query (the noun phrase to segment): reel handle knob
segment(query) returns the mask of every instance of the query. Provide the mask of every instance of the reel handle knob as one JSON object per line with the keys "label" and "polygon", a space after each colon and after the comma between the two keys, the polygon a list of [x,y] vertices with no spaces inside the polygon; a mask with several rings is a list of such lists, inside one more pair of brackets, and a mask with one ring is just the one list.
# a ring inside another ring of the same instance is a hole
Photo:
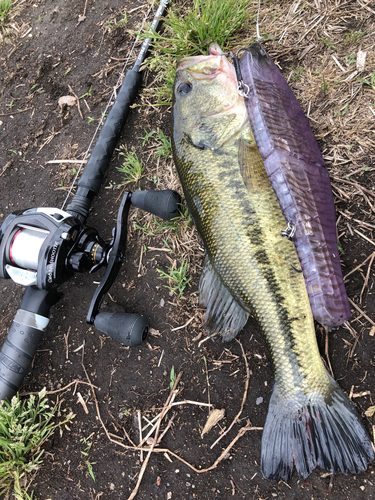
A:
{"label": "reel handle knob", "polygon": [[113,338],[126,346],[134,346],[139,345],[148,337],[148,327],[146,319],[142,316],[138,314],[110,313],[101,312],[94,319],[94,325],[97,329]]}
{"label": "reel handle knob", "polygon": [[134,207],[139,208],[157,216],[165,220],[169,220],[179,216],[179,212],[178,208],[181,203],[181,197],[177,192],[167,189],[169,190],[137,191],[133,192],[131,196],[131,202]]}

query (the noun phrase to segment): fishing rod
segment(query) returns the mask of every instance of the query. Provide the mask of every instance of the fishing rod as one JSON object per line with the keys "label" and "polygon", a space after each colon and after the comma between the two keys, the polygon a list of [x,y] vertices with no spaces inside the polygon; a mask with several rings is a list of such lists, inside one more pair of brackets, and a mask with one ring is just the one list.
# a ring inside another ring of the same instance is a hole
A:
{"label": "fishing rod", "polygon": [[[77,272],[94,272],[106,265],[106,271],[92,298],[86,321],[126,346],[139,345],[148,335],[147,319],[138,314],[128,314],[99,312],[102,301],[115,279],[125,258],[128,213],[131,206],[142,209],[167,220],[177,216],[180,196],[172,190],[125,192],[119,210],[116,225],[112,232],[112,239],[109,244],[104,242],[95,229],[86,225],[91,203],[98,193],[116,145],[142,81],[140,69],[148,51],[152,38],[145,39],[132,69],[127,71],[117,97],[106,119],[78,184],[76,192],[66,210],[56,208],[40,207],[12,212],[4,221],[0,230],[0,278],[10,279],[26,288],[22,303],[16,314],[0,353],[0,401],[12,398],[19,389],[32,361],[49,322],[49,311],[63,295],[56,288]],[[168,5],[168,0],[161,0],[149,32],[159,29],[160,19]]]}

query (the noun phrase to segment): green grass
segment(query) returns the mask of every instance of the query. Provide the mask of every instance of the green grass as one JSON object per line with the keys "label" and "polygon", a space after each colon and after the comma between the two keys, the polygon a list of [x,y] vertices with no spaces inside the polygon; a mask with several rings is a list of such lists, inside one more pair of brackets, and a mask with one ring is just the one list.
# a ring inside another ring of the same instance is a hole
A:
{"label": "green grass", "polygon": [[357,55],[353,53],[346,56],[344,56],[345,61],[348,66],[352,66],[352,65],[356,64],[357,56]]}
{"label": "green grass", "polygon": [[350,31],[344,35],[344,45],[355,44],[353,43],[358,43],[361,37],[365,35],[367,33],[361,30],[357,31]]}
{"label": "green grass", "polygon": [[375,89],[375,71],[374,71],[370,79],[371,80],[367,80],[360,78],[357,79],[357,80],[365,84],[370,86],[374,91]]}
{"label": "green grass", "polygon": [[291,76],[291,80],[292,79],[296,81],[299,81],[301,78],[303,73],[303,69],[302,67],[299,67],[295,68],[289,68],[287,69],[291,69],[293,72]]}
{"label": "green grass", "polygon": [[10,0],[0,0],[0,24],[4,23],[6,20],[7,16],[9,13],[11,9],[12,5],[12,1]]}
{"label": "green grass", "polygon": [[159,157],[166,160],[171,156],[171,152],[172,148],[171,143],[171,139],[165,135],[163,131],[158,128],[156,131],[146,132],[146,136],[137,138],[142,139],[142,146],[145,146],[152,138],[155,143],[155,150],[154,157]]}
{"label": "green grass", "polygon": [[161,270],[157,270],[159,274],[160,279],[168,279],[171,285],[165,286],[172,292],[178,292],[179,297],[181,298],[184,291],[187,286],[190,286],[191,276],[187,276],[188,264],[188,260],[184,259],[181,264],[179,268],[174,269],[170,267],[168,267],[169,274]]}
{"label": "green grass", "polygon": [[334,44],[328,39],[320,38],[320,40],[321,40],[331,49],[337,50],[336,49],[336,48]]}
{"label": "green grass", "polygon": [[117,167],[119,171],[124,174],[123,179],[125,184],[132,182],[138,182],[141,178],[143,174],[143,165],[142,161],[134,151],[130,153],[120,153],[120,155],[124,156],[124,160],[121,167]]}
{"label": "green grass", "polygon": [[187,207],[184,212],[179,214],[181,215],[170,220],[163,220],[155,216],[143,226],[139,224],[135,225],[136,229],[140,230],[145,236],[153,236],[169,231],[173,233],[175,237],[178,237],[181,233],[186,231],[188,227],[190,227],[192,223],[192,219],[189,212]]}
{"label": "green grass", "polygon": [[172,390],[176,380],[176,376],[174,366],[172,366],[170,373],[170,389]]}
{"label": "green grass", "polygon": [[21,401],[18,396],[13,397],[11,403],[3,400],[0,404],[0,495],[13,490],[13,496],[18,500],[32,498],[23,487],[29,473],[36,471],[40,467],[44,450],[40,450],[41,445],[45,442],[54,430],[59,427],[60,429],[74,418],[74,414],[68,414],[64,421],[55,423],[53,420],[57,411],[57,404],[51,407],[46,396],[45,391],[41,391],[37,397],[31,395],[28,399]]}
{"label": "green grass", "polygon": [[[182,58],[198,54],[207,54],[209,45],[214,42],[218,43],[222,49],[226,50],[230,41],[234,38],[234,34],[242,28],[249,17],[249,6],[253,3],[249,0],[194,0],[191,8],[186,12],[172,5],[168,12],[168,16],[164,20],[164,29],[162,34],[152,32],[153,39],[154,57],[147,59],[145,65],[151,69],[156,71],[158,75],[158,88],[151,91],[157,96],[159,104],[171,104],[172,92],[175,75],[177,61]],[[147,29],[142,35],[143,39],[150,36]]]}

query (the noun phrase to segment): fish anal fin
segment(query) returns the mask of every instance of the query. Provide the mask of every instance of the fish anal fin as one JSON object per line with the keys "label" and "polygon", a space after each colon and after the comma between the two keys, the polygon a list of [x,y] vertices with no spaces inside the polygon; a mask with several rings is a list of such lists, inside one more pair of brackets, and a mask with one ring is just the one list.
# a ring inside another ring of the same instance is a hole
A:
{"label": "fish anal fin", "polygon": [[212,265],[208,256],[206,255],[202,272],[199,284],[199,291],[200,303],[206,308],[205,321],[205,327],[208,333],[212,335],[216,333],[221,335],[223,341],[231,341],[245,325],[249,316],[249,312],[244,309],[231,294],[222,282]]}

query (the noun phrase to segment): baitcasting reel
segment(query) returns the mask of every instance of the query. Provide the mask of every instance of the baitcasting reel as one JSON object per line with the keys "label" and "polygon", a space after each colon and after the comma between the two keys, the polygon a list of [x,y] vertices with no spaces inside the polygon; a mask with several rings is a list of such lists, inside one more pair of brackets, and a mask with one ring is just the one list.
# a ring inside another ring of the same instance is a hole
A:
{"label": "baitcasting reel", "polygon": [[[56,288],[75,272],[93,272],[103,266],[107,266],[105,274],[92,299],[86,321],[126,345],[137,345],[147,337],[148,331],[146,320],[138,314],[121,314],[99,313],[101,302],[115,279],[124,260],[126,242],[128,213],[131,204],[167,220],[177,216],[180,196],[173,191],[138,191],[125,194],[121,204],[111,243],[107,244],[100,238],[96,230],[85,225],[93,198],[97,195],[130,110],[142,80],[140,69],[151,42],[151,37],[144,40],[133,68],[126,73],[116,98],[104,122],[90,157],[78,182],[77,189],[66,211],[52,208],[39,208],[16,212],[7,217],[0,230],[0,277],[13,279],[16,283],[26,286],[25,295],[0,353],[0,401],[11,398],[18,390],[36,352],[38,345],[49,322],[48,316],[50,309],[61,298]],[[157,30],[169,0],[161,0],[149,32]]]}
{"label": "baitcasting reel", "polygon": [[49,320],[48,315],[51,306],[55,304],[61,296],[55,289],[76,272],[93,272],[106,265],[106,271],[92,299],[86,321],[128,347],[140,344],[148,336],[148,327],[145,318],[137,314],[126,314],[98,313],[101,303],[116,277],[125,258],[127,231],[127,222],[130,205],[147,211],[167,220],[178,216],[178,206],[181,200],[176,192],[169,190],[164,191],[146,191],[126,192],[121,203],[111,242],[106,244],[94,228],[86,226],[77,213],[72,210],[65,211],[53,208],[36,208],[14,212],[6,218],[0,230],[0,277],[12,280],[16,283],[27,287],[21,307],[17,312],[7,338],[0,353],[0,400],[11,397],[17,391],[32,360]]}

